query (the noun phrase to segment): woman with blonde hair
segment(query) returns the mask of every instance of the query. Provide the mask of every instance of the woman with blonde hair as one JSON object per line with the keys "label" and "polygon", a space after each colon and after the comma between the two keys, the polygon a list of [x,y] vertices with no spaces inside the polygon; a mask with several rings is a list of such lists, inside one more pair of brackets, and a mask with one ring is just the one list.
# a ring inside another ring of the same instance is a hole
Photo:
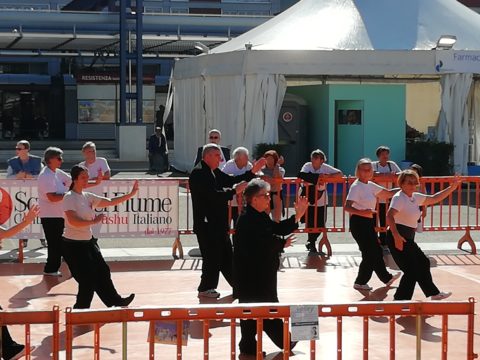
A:
{"label": "woman with blonde hair", "polygon": [[449,297],[452,292],[441,292],[433,282],[429,260],[414,240],[418,220],[421,215],[421,207],[435,204],[443,200],[456,190],[462,181],[456,176],[451,185],[447,188],[432,195],[427,195],[416,191],[419,184],[418,174],[412,170],[405,170],[398,176],[398,184],[401,190],[393,196],[387,215],[387,224],[389,228],[387,235],[387,243],[393,258],[404,274],[401,279],[397,290],[394,296],[394,300],[408,300],[412,298],[415,286],[417,282],[425,295],[433,300],[441,300]]}
{"label": "woman with blonde hair", "polygon": [[373,271],[386,286],[390,286],[400,277],[400,273],[392,275],[387,270],[383,258],[383,252],[378,240],[375,229],[376,221],[376,207],[378,199],[390,199],[399,189],[387,189],[372,182],[373,174],[373,170],[372,161],[366,157],[358,161],[356,168],[356,174],[357,178],[350,187],[345,206],[345,211],[350,212],[350,230],[361,251],[362,257],[357,277],[354,284],[354,288],[358,290],[372,290],[368,283],[373,273]]}

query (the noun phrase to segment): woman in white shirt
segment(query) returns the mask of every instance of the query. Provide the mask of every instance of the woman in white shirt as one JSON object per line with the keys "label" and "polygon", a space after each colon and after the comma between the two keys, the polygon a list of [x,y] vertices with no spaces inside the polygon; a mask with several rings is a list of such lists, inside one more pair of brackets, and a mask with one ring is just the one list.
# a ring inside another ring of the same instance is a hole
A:
{"label": "woman in white shirt", "polygon": [[411,300],[417,281],[425,296],[435,300],[441,300],[450,296],[452,292],[440,292],[433,282],[429,260],[414,240],[418,221],[421,215],[421,206],[428,206],[440,202],[458,188],[461,181],[457,176],[449,187],[432,195],[426,195],[416,191],[419,184],[419,178],[416,172],[408,169],[399,174],[398,184],[402,190],[393,196],[387,215],[387,224],[389,228],[387,235],[387,243],[393,258],[398,266],[404,273],[394,297],[395,300]]}
{"label": "woman in white shirt", "polygon": [[376,210],[377,199],[390,199],[398,189],[387,189],[370,181],[373,177],[373,173],[372,160],[364,158],[357,163],[356,170],[356,179],[350,188],[346,199],[345,210],[350,213],[350,230],[361,251],[362,258],[357,277],[354,284],[354,288],[358,290],[372,290],[368,283],[374,271],[379,279],[388,286],[391,286],[394,281],[400,277],[400,273],[392,275],[387,270],[383,258],[383,251],[379,244],[375,230],[376,218]]}
{"label": "woman in white shirt", "polygon": [[92,235],[92,226],[105,220],[105,214],[95,215],[94,209],[117,205],[133,197],[138,192],[138,181],[134,182],[133,187],[130,193],[113,198],[102,197],[84,190],[88,185],[89,174],[87,168],[81,165],[76,165],[71,169],[72,184],[69,191],[64,195],[63,208],[65,216],[65,226],[62,245],[63,255],[72,275],[79,284],[76,302],[73,308],[89,308],[95,292],[106,306],[128,306],[134,298],[135,294],[122,298],[116,290],[112,281],[110,270],[101,253],[97,241]]}

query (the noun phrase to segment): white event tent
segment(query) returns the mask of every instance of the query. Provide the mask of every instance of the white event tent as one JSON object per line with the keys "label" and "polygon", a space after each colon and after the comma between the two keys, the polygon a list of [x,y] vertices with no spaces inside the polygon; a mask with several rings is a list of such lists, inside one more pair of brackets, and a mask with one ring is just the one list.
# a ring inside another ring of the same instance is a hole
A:
{"label": "white event tent", "polygon": [[[216,128],[222,130],[222,145],[244,146],[252,150],[255,144],[262,142],[276,142],[278,138],[277,120],[286,89],[286,77],[331,76],[441,75],[442,93],[442,110],[439,118],[438,139],[455,143],[454,162],[455,170],[465,172],[468,152],[468,117],[466,104],[473,81],[472,74],[480,72],[480,15],[454,0],[303,0],[282,13],[252,30],[200,56],[179,60],[175,66],[173,78],[175,140],[175,166],[181,170],[191,170],[197,147],[205,144],[209,129]],[[452,49],[442,49],[437,42],[444,35],[457,37]]]}

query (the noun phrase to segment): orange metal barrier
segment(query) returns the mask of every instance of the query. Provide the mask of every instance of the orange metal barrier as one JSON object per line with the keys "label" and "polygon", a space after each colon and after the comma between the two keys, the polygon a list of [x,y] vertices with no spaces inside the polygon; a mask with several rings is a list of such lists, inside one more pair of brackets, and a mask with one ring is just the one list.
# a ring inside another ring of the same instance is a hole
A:
{"label": "orange metal barrier", "polygon": [[[236,358],[236,332],[237,320],[244,319],[253,319],[257,321],[257,359],[263,359],[262,352],[263,319],[282,319],[284,323],[284,342],[283,359],[289,359],[290,355],[289,325],[290,321],[290,305],[278,304],[267,304],[229,305],[187,307],[149,308],[132,309],[128,308],[92,311],[75,311],[70,308],[66,309],[66,360],[71,360],[75,358],[73,352],[73,327],[77,325],[94,325],[94,358],[98,359],[100,355],[100,324],[122,323],[122,359],[127,359],[127,323],[132,322],[150,322],[149,341],[149,359],[155,359],[154,332],[154,321],[172,321],[177,323],[176,352],[176,359],[182,359],[182,335],[183,321],[203,321],[203,359],[209,359],[209,327],[212,320],[226,320],[230,322],[230,356],[232,360]],[[368,359],[369,345],[369,317],[385,316],[389,318],[389,360],[395,359],[396,353],[395,339],[396,341],[395,316],[416,316],[416,358],[421,359],[422,331],[422,316],[442,315],[442,327],[441,346],[439,350],[439,358],[446,360],[448,353],[448,320],[451,315],[467,315],[467,343],[466,348],[467,360],[472,360],[478,357],[474,352],[474,310],[475,300],[471,298],[466,302],[363,302],[347,304],[318,304],[318,318],[337,318],[337,359],[342,359],[343,343],[344,334],[342,324],[343,319],[347,317],[363,318],[363,359]],[[315,359],[316,351],[316,340],[310,340],[310,359]]]}
{"label": "orange metal barrier", "polygon": [[[471,236],[471,231],[480,229],[480,177],[462,177],[462,187],[457,190],[445,200],[438,204],[429,207],[425,210],[426,216],[422,218],[423,231],[465,231],[464,235],[459,239],[458,246],[460,250],[465,242],[470,246],[472,255],[477,253],[476,246]],[[338,180],[330,179],[326,182],[328,198],[328,205],[326,209],[326,227],[319,227],[316,220],[318,208],[314,207],[314,224],[306,224],[298,229],[297,233],[322,233],[318,247],[319,251],[331,256],[333,252],[328,237],[328,233],[341,233],[347,231],[346,222],[346,214],[343,208],[349,187],[356,177],[344,177]],[[300,187],[307,183],[297,178],[282,178],[285,213],[285,218],[292,214],[294,199],[300,191]],[[192,208],[190,198],[190,191],[187,178],[177,178],[186,197],[186,226],[179,230],[180,235],[193,234]],[[454,177],[422,177],[421,182],[421,191],[429,194],[446,188]],[[387,188],[396,188],[397,175],[380,175],[375,177],[373,181]],[[183,256],[180,237],[174,242],[172,255],[176,256],[176,251],[180,250],[179,255]],[[382,227],[377,218],[377,231],[386,232],[386,227]],[[232,219],[233,211],[230,205],[229,210],[229,219]],[[231,228],[230,233],[234,234],[233,223],[230,220]],[[319,198],[315,193],[315,204]],[[390,201],[386,201],[387,207]],[[306,195],[308,196],[308,186]],[[307,211],[311,211],[310,207]]]}
{"label": "orange metal barrier", "polygon": [[60,317],[60,311],[58,306],[54,306],[51,311],[10,311],[0,310],[0,326],[7,325],[25,325],[25,360],[31,360],[31,324],[52,324],[52,359],[57,360],[59,359]]}

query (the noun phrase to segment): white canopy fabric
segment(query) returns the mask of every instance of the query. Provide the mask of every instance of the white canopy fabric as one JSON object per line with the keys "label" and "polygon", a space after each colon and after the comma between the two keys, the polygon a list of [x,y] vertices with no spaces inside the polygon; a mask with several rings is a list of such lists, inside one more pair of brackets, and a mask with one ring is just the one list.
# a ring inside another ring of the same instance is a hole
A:
{"label": "white canopy fabric", "polygon": [[[181,170],[191,170],[196,148],[204,144],[209,130],[213,127],[219,128],[223,135],[223,145],[252,147],[256,142],[273,142],[277,137],[277,118],[272,115],[279,113],[282,101],[279,97],[284,91],[285,82],[284,75],[367,75],[438,74],[436,69],[438,52],[453,55],[453,50],[432,50],[442,35],[455,35],[457,39],[454,49],[470,51],[480,50],[480,16],[455,0],[302,0],[281,14],[252,30],[212,50],[210,54],[181,60],[176,63],[174,73],[174,86],[175,166]],[[247,101],[250,95],[255,93],[262,102]],[[443,72],[449,66],[438,66]],[[244,129],[256,129],[249,132]]]}
{"label": "white canopy fabric", "polygon": [[464,174],[468,173],[467,172],[469,133],[469,112],[467,106],[467,100],[469,96],[473,78],[472,74],[444,74],[441,79],[442,93],[442,106],[439,117],[437,135],[438,133],[438,140],[454,144],[453,164],[455,172]]}

